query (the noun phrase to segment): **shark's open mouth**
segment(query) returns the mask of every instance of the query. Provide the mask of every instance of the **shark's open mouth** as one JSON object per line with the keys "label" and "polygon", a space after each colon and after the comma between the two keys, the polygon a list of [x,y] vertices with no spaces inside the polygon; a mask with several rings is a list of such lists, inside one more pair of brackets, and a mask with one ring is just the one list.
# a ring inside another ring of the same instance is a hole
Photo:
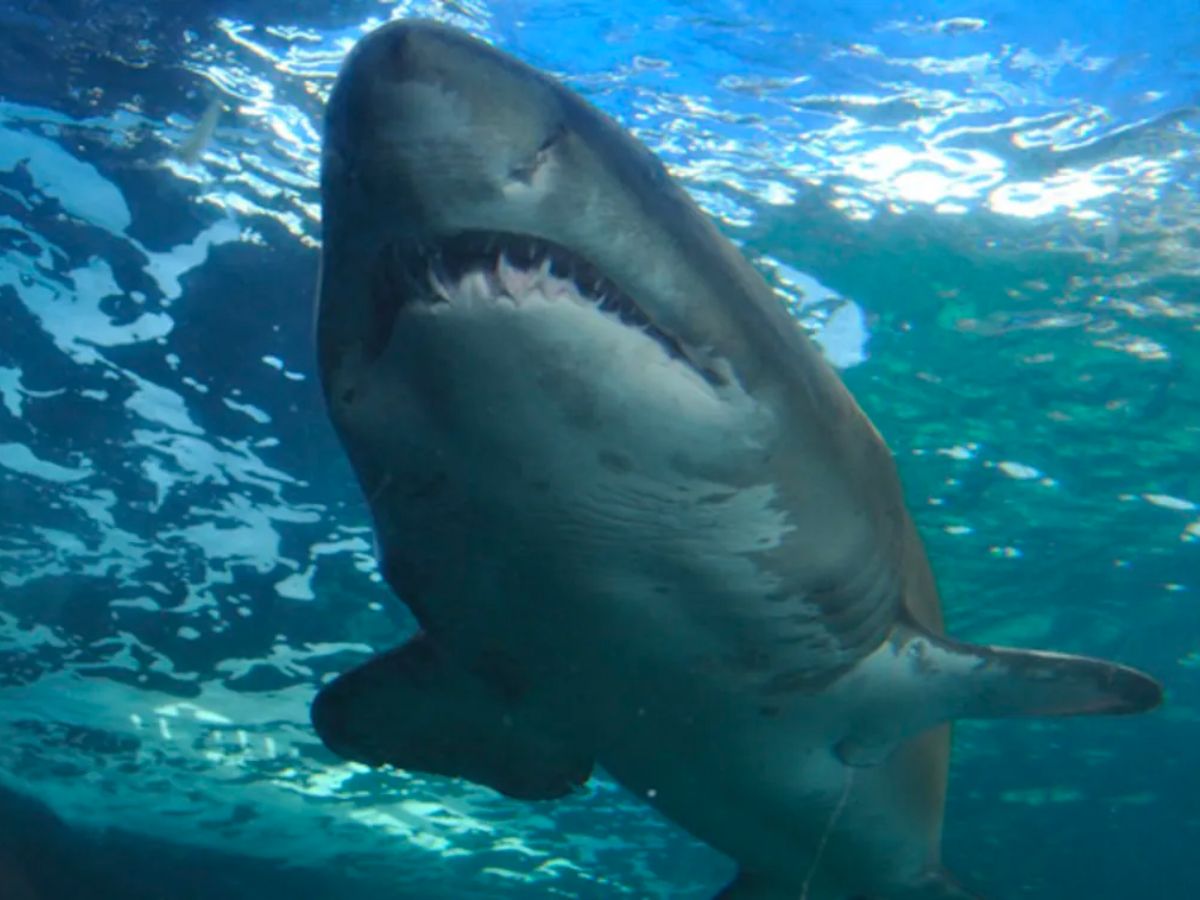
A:
{"label": "shark's open mouth", "polygon": [[376,340],[386,340],[400,307],[421,304],[436,306],[466,294],[479,299],[506,300],[519,306],[523,297],[536,293],[551,299],[593,303],[601,313],[613,316],[628,327],[639,329],[658,344],[668,356],[688,365],[713,386],[725,385],[726,379],[691,353],[678,338],[657,325],[635,301],[593,265],[562,246],[537,237],[503,232],[465,231],[431,244],[391,245],[382,255],[375,274],[376,318]]}

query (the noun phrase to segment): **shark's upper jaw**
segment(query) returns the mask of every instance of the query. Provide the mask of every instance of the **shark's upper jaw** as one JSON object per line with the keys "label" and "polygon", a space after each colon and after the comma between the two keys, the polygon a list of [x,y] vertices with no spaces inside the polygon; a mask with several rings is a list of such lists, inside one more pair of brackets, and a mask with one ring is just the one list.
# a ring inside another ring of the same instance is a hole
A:
{"label": "shark's upper jaw", "polygon": [[690,368],[715,388],[727,380],[698,352],[655,323],[642,305],[586,260],[561,245],[539,237],[510,232],[466,230],[441,239],[417,242],[398,240],[385,244],[372,274],[372,295],[376,298],[369,338],[373,345],[367,352],[381,352],[405,314],[437,313],[440,306],[453,306],[468,312],[474,305],[508,304],[518,308],[531,301],[573,303],[593,307],[598,315],[604,315],[641,332],[658,344],[664,354]]}

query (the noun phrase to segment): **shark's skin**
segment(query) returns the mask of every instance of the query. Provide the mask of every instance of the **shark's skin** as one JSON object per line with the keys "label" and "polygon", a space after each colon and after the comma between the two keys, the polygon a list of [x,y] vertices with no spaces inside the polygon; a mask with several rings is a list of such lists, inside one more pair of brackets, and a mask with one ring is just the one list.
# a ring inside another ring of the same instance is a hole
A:
{"label": "shark's skin", "polygon": [[328,409],[369,502],[386,579],[419,619],[423,634],[323,688],[313,720],[326,744],[346,757],[473,779],[517,798],[559,797],[586,781],[594,763],[698,837],[737,860],[741,874],[718,896],[759,900],[875,900],[969,896],[942,871],[939,855],[951,722],[956,717],[1134,712],[1159,703],[1159,685],[1133,670],[1097,660],[959,644],[944,637],[937,590],[886,445],[843,385],[758,275],[645,148],[610,120],[553,80],[464,34],[426,22],[388,24],[364,39],[347,60],[328,105],[322,178],[324,240],[318,321],[319,363]]}

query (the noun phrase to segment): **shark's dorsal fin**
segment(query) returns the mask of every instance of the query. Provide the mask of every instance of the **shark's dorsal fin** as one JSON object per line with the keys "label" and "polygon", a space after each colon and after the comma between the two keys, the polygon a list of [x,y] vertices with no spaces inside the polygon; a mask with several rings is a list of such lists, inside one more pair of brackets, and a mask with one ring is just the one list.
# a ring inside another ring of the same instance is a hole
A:
{"label": "shark's dorsal fin", "polygon": [[506,698],[503,691],[456,665],[423,633],[339,677],[320,691],[312,707],[313,726],[325,744],[338,755],[371,765],[389,764],[400,768],[466,779],[519,799],[535,800],[560,798],[585,784],[594,765],[589,755],[574,750],[561,738],[545,733],[521,704]]}

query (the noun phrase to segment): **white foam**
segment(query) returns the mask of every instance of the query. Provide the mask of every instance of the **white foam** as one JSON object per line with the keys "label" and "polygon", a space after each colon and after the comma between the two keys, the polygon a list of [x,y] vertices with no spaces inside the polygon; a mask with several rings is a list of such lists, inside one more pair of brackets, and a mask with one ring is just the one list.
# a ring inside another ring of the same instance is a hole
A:
{"label": "white foam", "polygon": [[57,201],[68,214],[114,233],[124,233],[131,223],[131,212],[121,192],[92,165],[81,161],[70,154],[56,142],[29,132],[0,125],[0,169],[11,171],[21,165],[25,167],[38,190]]}
{"label": "white foam", "polygon": [[1025,464],[1012,461],[1001,461],[995,465],[1002,473],[1011,478],[1018,480],[1029,480],[1043,477],[1042,473],[1034,467]]}
{"label": "white foam", "polygon": [[814,334],[813,339],[819,346],[830,363],[836,367],[845,369],[862,363],[867,359],[866,348],[869,338],[865,314],[859,305],[851,301],[842,301],[829,316],[823,328]]}
{"label": "white foam", "polygon": [[275,590],[282,598],[297,600],[310,601],[316,599],[312,586],[312,580],[316,567],[310,566],[304,571],[292,574],[275,583]]}
{"label": "white foam", "polygon": [[50,398],[63,394],[64,390],[42,391],[31,391],[22,384],[22,373],[20,369],[0,366],[0,401],[14,418],[18,418],[22,416],[24,402],[27,397],[40,398]]}
{"label": "white foam", "polygon": [[21,443],[2,443],[0,447],[0,465],[20,474],[27,475],[51,482],[68,483],[88,478],[93,474],[93,470],[87,466],[74,468],[47,461],[36,456],[30,448]]}
{"label": "white foam", "polygon": [[198,435],[204,434],[203,429],[192,420],[183,397],[176,392],[127,371],[126,376],[136,384],[136,389],[127,399],[125,405],[129,410],[147,421],[164,425],[173,430],[187,434]]}
{"label": "white foam", "polygon": [[1145,501],[1153,505],[1168,509],[1183,511],[1193,511],[1197,509],[1197,505],[1193,502],[1186,499],[1164,494],[1146,493],[1141,496]]}
{"label": "white foam", "polygon": [[165,299],[169,301],[177,299],[182,295],[181,276],[202,265],[208,258],[213,247],[237,241],[241,236],[240,226],[231,218],[227,217],[217,221],[205,229],[190,242],[178,245],[168,251],[160,253],[149,251],[143,246],[135,243],[147,257],[146,272],[155,279],[163,293]]}
{"label": "white foam", "polygon": [[74,288],[68,291],[32,266],[26,258],[10,254],[6,258],[7,265],[0,267],[0,287],[10,285],[60,349],[74,360],[85,365],[94,363],[102,359],[97,348],[121,346],[157,340],[169,334],[173,326],[171,319],[163,313],[143,313],[130,322],[119,325],[101,309],[101,301],[122,293],[107,262],[93,257],[87,264],[66,274]]}
{"label": "white foam", "polygon": [[270,415],[260,408],[252,404],[235,401],[229,398],[223,398],[223,403],[229,408],[235,411],[240,412],[259,424],[268,424],[272,421]]}

